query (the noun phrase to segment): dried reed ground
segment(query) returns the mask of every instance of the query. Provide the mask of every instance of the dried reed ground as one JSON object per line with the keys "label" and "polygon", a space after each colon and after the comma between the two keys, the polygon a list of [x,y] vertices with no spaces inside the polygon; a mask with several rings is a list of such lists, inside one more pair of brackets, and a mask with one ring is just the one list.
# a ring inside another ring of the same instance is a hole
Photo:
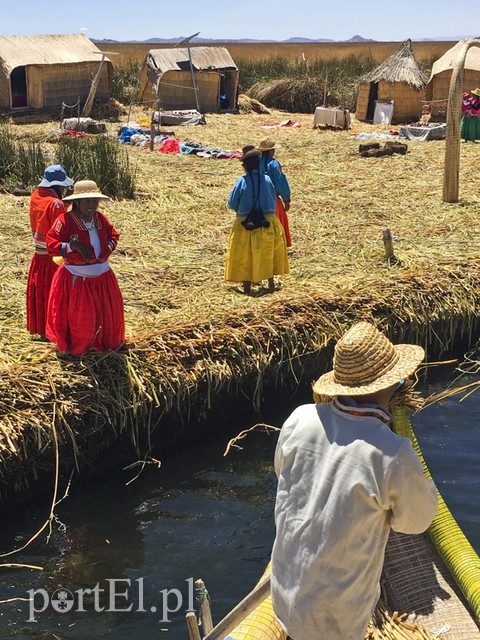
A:
{"label": "dried reed ground", "polygon": [[[49,450],[51,423],[58,426],[61,439],[78,443],[83,417],[90,412],[90,433],[102,428],[130,428],[135,442],[145,424],[152,426],[150,408],[158,405],[157,416],[175,407],[186,418],[196,399],[205,405],[244,376],[257,379],[252,393],[258,402],[266,372],[289,377],[284,365],[341,334],[354,318],[372,318],[391,329],[398,340],[404,336],[445,348],[459,333],[475,331],[480,287],[479,237],[480,181],[478,166],[480,143],[461,143],[460,204],[442,203],[444,141],[409,142],[408,155],[365,159],[358,154],[359,140],[350,137],[357,131],[372,131],[374,127],[356,123],[350,132],[312,130],[312,116],[275,112],[271,115],[208,115],[205,127],[177,127],[177,137],[231,150],[271,135],[281,147],[276,153],[292,186],[290,275],[281,277],[281,288],[271,296],[244,297],[237,285],[223,282],[224,255],[234,214],[225,207],[228,195],[241,170],[240,162],[153,153],[144,148],[127,147],[138,174],[139,199],[106,204],[102,209],[121,232],[120,244],[111,261],[124,295],[129,354],[58,361],[53,345],[32,341],[25,329],[25,286],[32,250],[28,219],[28,198],[0,194],[0,233],[2,256],[0,288],[1,400],[0,476],[8,486],[14,474],[19,487],[24,486],[45,450]],[[400,263],[392,266],[386,264],[382,239],[384,225],[404,239],[393,246]],[[19,135],[31,134],[46,139],[54,124],[14,126]],[[263,129],[261,125],[288,118],[301,123],[301,128]],[[146,115],[133,110],[132,118]]]}

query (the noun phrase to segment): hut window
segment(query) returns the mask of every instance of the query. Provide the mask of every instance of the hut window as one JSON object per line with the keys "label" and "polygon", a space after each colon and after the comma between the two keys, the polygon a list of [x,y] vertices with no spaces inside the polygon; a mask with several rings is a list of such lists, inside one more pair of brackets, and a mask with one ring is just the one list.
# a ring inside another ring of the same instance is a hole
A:
{"label": "hut window", "polygon": [[10,76],[11,89],[12,103],[12,108],[27,107],[27,94],[26,71],[25,66],[14,68]]}
{"label": "hut window", "polygon": [[375,109],[375,103],[378,98],[378,83],[374,82],[371,82],[370,85],[368,103],[366,119],[373,121]]}

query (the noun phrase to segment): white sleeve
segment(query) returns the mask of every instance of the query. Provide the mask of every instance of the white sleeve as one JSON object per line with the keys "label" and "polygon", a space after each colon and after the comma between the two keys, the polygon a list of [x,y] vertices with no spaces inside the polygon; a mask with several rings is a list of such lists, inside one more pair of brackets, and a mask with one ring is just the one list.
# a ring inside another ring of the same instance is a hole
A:
{"label": "white sleeve", "polygon": [[389,491],[391,515],[391,527],[394,531],[409,534],[418,534],[424,532],[430,525],[437,512],[437,497],[435,483],[424,475],[422,465],[409,439],[406,439],[399,453],[393,461],[389,482]]}

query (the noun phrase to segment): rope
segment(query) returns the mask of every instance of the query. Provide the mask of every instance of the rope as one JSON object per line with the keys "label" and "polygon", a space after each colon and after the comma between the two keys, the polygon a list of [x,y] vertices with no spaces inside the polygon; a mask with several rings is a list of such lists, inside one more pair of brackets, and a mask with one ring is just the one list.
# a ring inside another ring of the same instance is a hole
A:
{"label": "rope", "polygon": [[69,105],[63,102],[62,103],[62,108],[68,108],[72,109],[76,107],[80,104],[80,99],[78,99],[77,102],[72,105]]}

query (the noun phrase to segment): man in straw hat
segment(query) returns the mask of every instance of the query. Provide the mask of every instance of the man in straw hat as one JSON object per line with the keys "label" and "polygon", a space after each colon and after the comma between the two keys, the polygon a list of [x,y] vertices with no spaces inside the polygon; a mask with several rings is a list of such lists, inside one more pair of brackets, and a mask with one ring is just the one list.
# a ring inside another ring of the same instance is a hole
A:
{"label": "man in straw hat", "polygon": [[413,534],[421,533],[429,526],[437,510],[436,490],[432,481],[424,476],[421,464],[409,439],[396,435],[390,428],[393,419],[387,408],[401,383],[414,372],[425,355],[421,346],[404,344],[394,345],[370,323],[360,322],[347,331],[335,347],[333,370],[321,376],[313,385],[315,404],[303,405],[296,409],[283,425],[275,455],[275,466],[278,482],[275,516],[277,532],[272,553],[271,591],[274,610],[293,640],[362,640],[380,592],[379,585],[386,545],[390,530]]}

